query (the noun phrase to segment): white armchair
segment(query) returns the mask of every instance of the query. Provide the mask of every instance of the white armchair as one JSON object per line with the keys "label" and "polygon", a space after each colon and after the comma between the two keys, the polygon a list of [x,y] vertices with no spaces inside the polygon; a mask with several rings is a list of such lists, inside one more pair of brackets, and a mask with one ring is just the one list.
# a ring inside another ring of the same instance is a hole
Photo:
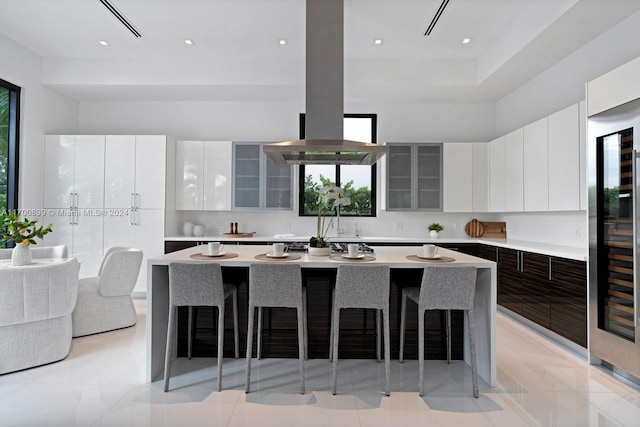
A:
{"label": "white armchair", "polygon": [[73,337],[89,335],[136,325],[136,314],[131,295],[136,283],[143,257],[143,253],[139,249],[124,247],[111,247],[105,253],[97,277],[82,278],[79,282],[77,303],[72,315],[73,323]]}
{"label": "white armchair", "polygon": [[71,349],[72,327],[71,314],[76,303],[78,285],[79,263],[75,257],[60,262],[37,264],[20,267],[0,267],[0,374],[16,371],[64,359]]}

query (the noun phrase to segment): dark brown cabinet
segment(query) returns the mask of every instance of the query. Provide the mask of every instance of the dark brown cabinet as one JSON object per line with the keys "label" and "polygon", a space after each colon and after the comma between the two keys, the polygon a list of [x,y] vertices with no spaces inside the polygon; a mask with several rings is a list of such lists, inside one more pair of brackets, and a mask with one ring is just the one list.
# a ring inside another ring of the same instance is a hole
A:
{"label": "dark brown cabinet", "polygon": [[500,248],[498,252],[498,278],[497,301],[498,304],[518,314],[522,314],[522,275],[520,271],[520,256],[521,252],[516,250],[504,248]]}
{"label": "dark brown cabinet", "polygon": [[498,275],[497,304],[542,326],[569,340],[586,348],[587,344],[587,297],[586,266],[585,262],[504,248],[497,248],[497,259],[494,255],[495,249],[483,244],[480,248],[480,257],[497,261]]}
{"label": "dark brown cabinet", "polygon": [[587,288],[586,281],[587,271],[585,262],[552,257],[551,261],[550,314],[550,330],[586,348],[587,344]]}
{"label": "dark brown cabinet", "polygon": [[550,328],[550,258],[549,256],[533,253],[521,252],[522,292],[522,315],[528,319],[546,328]]}

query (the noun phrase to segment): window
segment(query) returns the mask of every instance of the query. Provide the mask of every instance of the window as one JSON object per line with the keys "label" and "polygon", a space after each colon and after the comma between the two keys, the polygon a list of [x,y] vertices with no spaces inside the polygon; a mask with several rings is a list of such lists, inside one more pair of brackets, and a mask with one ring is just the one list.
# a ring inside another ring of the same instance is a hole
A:
{"label": "window", "polygon": [[18,173],[18,135],[20,88],[12,84],[0,79],[0,212],[4,212],[17,209]]}
{"label": "window", "polygon": [[[300,185],[299,189],[299,216],[306,216],[317,215],[317,206],[318,192],[321,187],[334,184],[343,188],[351,200],[351,204],[341,207],[340,214],[347,216],[376,216],[376,164],[370,166],[346,165],[300,165],[299,170]],[[344,114],[344,139],[365,142],[376,143],[376,114]],[[304,139],[305,119],[305,114],[300,115],[300,136]]]}

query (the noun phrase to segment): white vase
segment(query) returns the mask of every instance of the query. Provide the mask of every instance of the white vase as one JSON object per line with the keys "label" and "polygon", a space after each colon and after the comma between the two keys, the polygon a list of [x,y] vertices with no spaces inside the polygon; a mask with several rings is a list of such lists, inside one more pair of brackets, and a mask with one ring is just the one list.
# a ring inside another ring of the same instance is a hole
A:
{"label": "white vase", "polygon": [[193,235],[194,223],[192,222],[185,222],[183,225],[183,234],[186,236],[191,236]]}
{"label": "white vase", "polygon": [[21,266],[28,265],[32,263],[32,259],[31,255],[30,246],[28,245],[17,244],[13,249],[12,254],[11,261],[13,266]]}
{"label": "white vase", "polygon": [[308,254],[311,256],[329,256],[331,253],[331,248],[329,247],[324,247],[320,248],[316,247],[309,247],[308,250]]}
{"label": "white vase", "polygon": [[435,230],[430,230],[429,234],[431,238],[435,239],[439,237],[439,232]]}

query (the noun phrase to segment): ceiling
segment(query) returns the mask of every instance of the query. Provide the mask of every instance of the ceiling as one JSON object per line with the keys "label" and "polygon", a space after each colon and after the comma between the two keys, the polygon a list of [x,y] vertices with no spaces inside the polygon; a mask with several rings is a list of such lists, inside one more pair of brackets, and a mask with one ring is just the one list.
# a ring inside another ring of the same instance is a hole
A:
{"label": "ceiling", "polygon": [[[43,57],[43,83],[78,100],[183,100],[298,101],[304,99],[305,2],[301,0],[110,0],[143,36],[137,39],[97,0],[0,0],[0,33]],[[499,99],[596,37],[640,8],[639,0],[450,0],[430,36],[423,35],[443,0],[345,0],[345,101],[408,101],[441,100],[487,101]],[[98,40],[107,40],[110,46],[100,46]],[[195,45],[187,46],[184,39],[192,39]],[[383,39],[382,45],[374,45],[375,38]],[[288,41],[286,45],[279,45],[280,38]],[[470,44],[461,43],[468,36]]]}

